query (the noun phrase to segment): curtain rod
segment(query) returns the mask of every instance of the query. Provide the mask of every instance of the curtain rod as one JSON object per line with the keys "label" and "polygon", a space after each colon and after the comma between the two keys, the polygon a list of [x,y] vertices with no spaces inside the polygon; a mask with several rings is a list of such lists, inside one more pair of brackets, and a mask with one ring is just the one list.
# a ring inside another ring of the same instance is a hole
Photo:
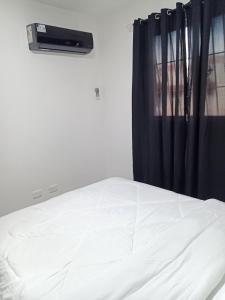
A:
{"label": "curtain rod", "polygon": [[[184,4],[183,3],[183,8],[186,8],[191,7],[192,4],[190,0],[188,3]],[[168,12],[170,12],[170,14],[175,11],[176,11],[176,7],[175,9],[168,9]],[[147,22],[147,19],[140,19],[142,18],[138,19],[142,22]],[[203,3],[204,3],[204,1],[200,1]],[[160,15],[160,13],[156,14],[159,15]]]}
{"label": "curtain rod", "polygon": [[[187,3],[185,4],[183,4],[184,9],[185,8],[187,8],[192,6],[192,4],[191,0]],[[127,27],[128,31],[131,32],[133,31],[133,22],[132,24],[128,24]],[[168,12],[171,12],[167,14],[170,14],[175,11],[177,10],[175,9],[168,9]],[[148,21],[148,19],[143,19],[139,18],[140,22],[143,22],[144,23]],[[159,17],[160,19],[160,14],[159,12],[158,14],[155,15],[159,15],[158,19]],[[200,1],[203,3],[204,3],[204,0]]]}

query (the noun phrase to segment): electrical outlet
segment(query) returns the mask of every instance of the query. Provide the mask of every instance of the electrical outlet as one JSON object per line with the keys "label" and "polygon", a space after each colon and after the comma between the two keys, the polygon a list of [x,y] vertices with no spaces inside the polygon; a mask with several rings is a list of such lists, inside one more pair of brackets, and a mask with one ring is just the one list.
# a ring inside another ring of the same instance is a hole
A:
{"label": "electrical outlet", "polygon": [[32,198],[34,199],[38,199],[42,197],[43,196],[43,192],[40,188],[39,190],[36,190],[32,192]]}
{"label": "electrical outlet", "polygon": [[48,188],[49,193],[54,193],[58,192],[58,184],[52,184],[54,185],[50,185]]}

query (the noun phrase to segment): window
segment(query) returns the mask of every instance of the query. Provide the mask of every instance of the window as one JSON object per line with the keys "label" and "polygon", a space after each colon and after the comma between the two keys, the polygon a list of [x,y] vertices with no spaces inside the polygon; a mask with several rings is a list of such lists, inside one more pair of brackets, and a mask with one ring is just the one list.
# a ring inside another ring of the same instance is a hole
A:
{"label": "window", "polygon": [[212,116],[225,116],[225,15],[214,18],[213,23],[211,28],[210,39],[209,51],[208,68],[207,89],[205,111],[205,115]]}
{"label": "window", "polygon": [[[205,112],[205,116],[225,116],[225,15],[221,15],[214,18],[212,24],[211,28],[209,49],[207,83],[206,91]],[[173,31],[168,34],[168,48],[167,81],[167,99],[166,116],[175,116],[176,94],[176,32]],[[154,68],[156,76],[155,80],[154,111],[154,116],[160,116],[163,114],[162,109],[162,69],[161,36],[157,35],[155,38],[155,68]],[[179,99],[177,115],[181,116],[185,115],[184,81],[184,64],[180,53],[181,58],[179,66],[179,86],[178,95]],[[186,53],[187,76],[191,69],[190,61],[191,62],[188,38],[188,29],[186,29]],[[191,100],[190,110],[192,115],[193,108]],[[180,44],[180,49],[182,48]]]}

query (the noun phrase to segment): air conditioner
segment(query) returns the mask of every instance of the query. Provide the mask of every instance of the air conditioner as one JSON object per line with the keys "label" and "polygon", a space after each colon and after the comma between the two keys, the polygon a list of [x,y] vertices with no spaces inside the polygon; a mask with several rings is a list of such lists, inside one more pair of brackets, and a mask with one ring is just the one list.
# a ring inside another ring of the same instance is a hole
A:
{"label": "air conditioner", "polygon": [[85,32],[68,29],[37,23],[34,23],[27,26],[27,33],[29,46],[30,50],[35,51],[45,51],[64,52],[85,54],[90,53],[93,48],[93,37],[92,33]]}

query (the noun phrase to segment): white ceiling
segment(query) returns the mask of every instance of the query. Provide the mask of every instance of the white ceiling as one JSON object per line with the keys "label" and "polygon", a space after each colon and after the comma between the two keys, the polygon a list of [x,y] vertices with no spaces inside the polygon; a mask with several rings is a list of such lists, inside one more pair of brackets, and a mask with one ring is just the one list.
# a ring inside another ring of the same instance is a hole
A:
{"label": "white ceiling", "polygon": [[35,0],[46,4],[47,4],[62,8],[73,10],[80,12],[97,15],[108,14],[112,12],[116,11],[123,7],[124,7],[130,3],[131,3],[131,0]]}

